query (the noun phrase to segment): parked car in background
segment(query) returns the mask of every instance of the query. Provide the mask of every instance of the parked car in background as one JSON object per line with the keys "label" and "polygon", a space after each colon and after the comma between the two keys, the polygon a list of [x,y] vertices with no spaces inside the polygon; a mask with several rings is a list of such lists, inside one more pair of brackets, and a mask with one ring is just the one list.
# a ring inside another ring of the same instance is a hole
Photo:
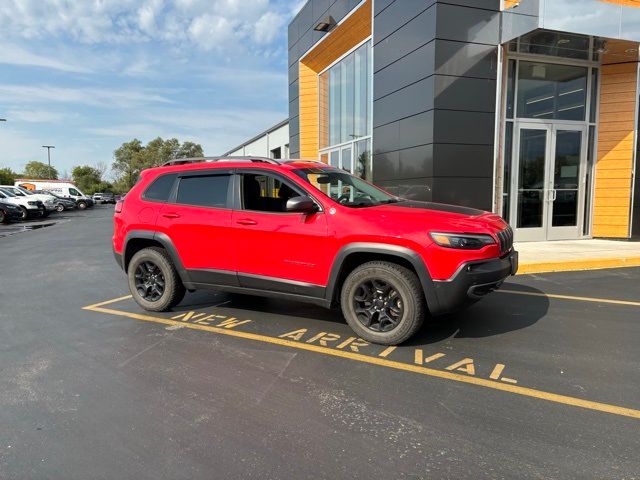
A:
{"label": "parked car in background", "polygon": [[71,210],[77,208],[76,202],[71,199],[62,197],[52,192],[43,190],[37,190],[33,193],[41,193],[50,195],[54,197],[54,201],[56,209],[56,211],[61,212],[65,210]]}
{"label": "parked car in background", "polygon": [[102,193],[101,203],[106,204],[114,204],[116,203],[115,194],[113,193]]}
{"label": "parked car in background", "polygon": [[22,213],[21,208],[11,203],[7,202],[3,199],[4,200],[0,200],[0,223],[10,223],[11,221],[18,220],[22,219]]}
{"label": "parked car in background", "polygon": [[29,197],[17,196],[7,190],[0,188],[0,199],[15,205],[21,209],[21,218],[24,220],[42,215],[45,210],[43,203],[37,200],[29,200]]}
{"label": "parked car in background", "polygon": [[97,192],[92,195],[92,199],[97,205],[102,199],[103,193],[102,193]]}
{"label": "parked car in background", "polygon": [[30,191],[37,190],[45,190],[53,192],[62,197],[73,199],[76,204],[78,209],[83,210],[94,205],[92,198],[87,196],[82,192],[72,183],[64,181],[52,180],[40,180],[18,179],[14,182],[16,186],[20,186]]}
{"label": "parked car in background", "polygon": [[47,194],[36,194],[21,187],[8,185],[0,185],[0,188],[7,190],[19,197],[27,197],[33,200],[37,200],[42,202],[45,208],[45,210],[42,215],[42,216],[46,217],[52,212],[56,211],[56,206],[54,202],[54,196]]}

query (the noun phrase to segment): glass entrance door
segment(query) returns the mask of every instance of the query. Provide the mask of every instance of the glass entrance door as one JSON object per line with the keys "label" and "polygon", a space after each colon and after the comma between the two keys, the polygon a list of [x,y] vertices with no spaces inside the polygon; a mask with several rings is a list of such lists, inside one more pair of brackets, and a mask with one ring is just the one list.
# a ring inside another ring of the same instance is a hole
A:
{"label": "glass entrance door", "polygon": [[512,190],[515,194],[512,199],[511,211],[515,212],[514,223],[516,241],[527,241],[574,239],[581,237],[584,214],[586,162],[586,127],[567,124],[522,122],[517,125],[513,158]]}

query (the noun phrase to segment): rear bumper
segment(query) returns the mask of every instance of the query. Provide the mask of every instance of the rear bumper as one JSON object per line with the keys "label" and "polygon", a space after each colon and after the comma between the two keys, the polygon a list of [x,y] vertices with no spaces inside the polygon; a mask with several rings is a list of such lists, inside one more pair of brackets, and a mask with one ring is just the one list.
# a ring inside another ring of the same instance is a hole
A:
{"label": "rear bumper", "polygon": [[485,261],[464,263],[458,270],[453,277],[445,281],[432,281],[438,301],[438,308],[431,312],[436,315],[454,312],[477,301],[487,294],[499,288],[507,277],[516,273],[518,268],[518,252],[513,251],[503,257]]}

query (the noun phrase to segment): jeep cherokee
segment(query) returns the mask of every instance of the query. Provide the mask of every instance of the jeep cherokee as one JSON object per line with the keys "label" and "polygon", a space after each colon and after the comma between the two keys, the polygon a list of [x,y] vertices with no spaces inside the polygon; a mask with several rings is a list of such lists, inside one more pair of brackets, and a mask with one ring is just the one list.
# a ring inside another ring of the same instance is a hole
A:
{"label": "jeep cherokee", "polygon": [[115,208],[113,246],[116,260],[128,275],[129,287],[135,301],[146,311],[167,311],[179,303],[187,290],[212,289],[310,302],[327,307],[339,305],[347,322],[357,335],[370,342],[389,345],[403,343],[419,329],[426,314],[437,315],[461,309],[499,287],[507,276],[516,273],[518,257],[513,248],[513,231],[499,216],[470,208],[407,200],[394,196],[346,171],[313,161],[279,161],[255,157],[180,159],[143,171],[137,184]]}

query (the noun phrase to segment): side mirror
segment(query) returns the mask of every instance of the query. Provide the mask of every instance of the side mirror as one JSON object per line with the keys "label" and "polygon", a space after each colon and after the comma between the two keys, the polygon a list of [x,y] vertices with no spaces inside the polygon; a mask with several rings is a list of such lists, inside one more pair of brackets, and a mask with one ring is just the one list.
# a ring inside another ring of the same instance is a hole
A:
{"label": "side mirror", "polygon": [[297,196],[291,198],[287,200],[286,207],[286,212],[296,212],[308,214],[314,213],[318,211],[318,206],[310,197],[306,196]]}

